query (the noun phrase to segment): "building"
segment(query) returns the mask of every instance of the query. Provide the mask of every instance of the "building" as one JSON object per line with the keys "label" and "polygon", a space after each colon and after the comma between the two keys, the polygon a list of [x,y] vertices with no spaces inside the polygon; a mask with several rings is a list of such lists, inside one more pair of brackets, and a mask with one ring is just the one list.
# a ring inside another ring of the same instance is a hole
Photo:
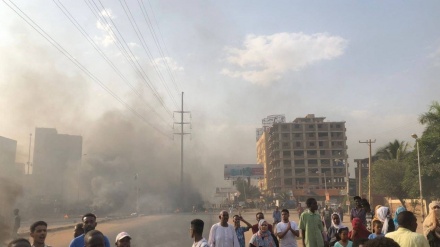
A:
{"label": "building", "polygon": [[17,141],[4,137],[0,136],[0,166],[1,174],[5,176],[18,175],[16,174],[20,171],[19,170],[15,164],[16,156],[17,145]]}
{"label": "building", "polygon": [[270,195],[276,195],[285,192],[291,194],[298,200],[302,200],[307,197],[313,196],[323,200],[330,197],[341,197],[346,194],[348,173],[346,169],[348,165],[347,160],[346,130],[344,121],[336,122],[325,122],[325,117],[315,117],[314,114],[310,114],[303,118],[297,118],[292,122],[274,122],[271,127],[266,129],[257,142],[257,162],[263,164],[265,171],[263,193]]}
{"label": "building", "polygon": [[77,178],[77,167],[81,164],[82,150],[82,137],[73,135],[62,134],[58,134],[57,130],[52,128],[36,128],[35,133],[32,174],[34,185],[34,195],[40,196],[42,201],[46,200],[55,200],[60,202],[70,195],[67,191],[68,182],[73,178]]}

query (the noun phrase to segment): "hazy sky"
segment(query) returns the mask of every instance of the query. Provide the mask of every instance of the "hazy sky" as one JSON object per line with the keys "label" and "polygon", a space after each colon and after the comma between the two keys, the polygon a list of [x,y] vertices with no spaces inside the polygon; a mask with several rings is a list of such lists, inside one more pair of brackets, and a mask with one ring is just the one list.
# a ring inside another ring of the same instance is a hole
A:
{"label": "hazy sky", "polygon": [[[192,138],[186,151],[197,158],[221,180],[224,163],[252,163],[256,161],[255,128],[260,127],[262,118],[272,114],[285,114],[288,121],[311,114],[333,121],[346,121],[350,162],[354,159],[367,157],[369,148],[364,144],[358,144],[358,140],[377,139],[374,149],[396,139],[414,142],[410,136],[414,132],[420,135],[424,128],[416,120],[440,94],[440,1],[165,1],[83,1],[15,0],[15,4],[116,95],[143,116],[145,121],[164,132],[163,141],[172,136],[172,118],[169,111],[179,110],[181,89],[185,91],[185,109],[192,112]],[[28,135],[36,127],[55,127],[62,133],[87,135],[88,125],[107,111],[125,108],[27,24],[2,1],[0,8],[0,135],[19,140],[19,161],[26,161]],[[114,70],[60,10],[57,4],[68,11],[89,36],[91,40],[119,70]],[[143,71],[134,70],[119,48],[116,36],[130,48]],[[164,108],[145,83],[150,82],[164,101]],[[163,52],[160,52],[149,29],[148,19],[151,23]],[[130,20],[138,25],[140,32],[137,36],[125,12],[131,13]],[[107,32],[116,27],[121,36]],[[170,139],[178,150],[179,141]],[[148,16],[144,15],[140,6],[145,7]],[[128,82],[134,87],[135,91],[129,90]],[[90,7],[99,7],[93,13]]]}

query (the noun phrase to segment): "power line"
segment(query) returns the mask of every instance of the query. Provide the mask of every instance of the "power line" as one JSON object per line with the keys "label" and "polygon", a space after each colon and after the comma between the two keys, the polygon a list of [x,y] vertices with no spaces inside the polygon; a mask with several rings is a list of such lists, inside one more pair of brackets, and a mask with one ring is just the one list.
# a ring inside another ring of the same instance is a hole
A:
{"label": "power line", "polygon": [[[106,23],[108,28],[104,29],[111,34],[121,46],[117,46],[121,52],[125,54],[126,59],[133,68],[143,80],[148,87],[149,87],[153,94],[165,110],[168,112],[169,116],[172,116],[172,112],[168,108],[162,98],[159,94],[156,89],[151,82],[147,74],[143,68],[139,63],[139,62],[121,33],[118,28],[113,21],[109,13],[102,3],[98,0],[103,10],[101,11],[105,12],[105,16],[104,15],[99,13],[99,8],[94,1],[90,1],[90,7],[86,0],[85,0],[88,7],[94,13],[98,20],[102,20]],[[105,17],[106,15],[107,16],[112,25],[111,26]],[[117,33],[113,32],[113,27],[115,28]],[[98,14],[96,14],[94,9],[95,7]]]}
{"label": "power line", "polygon": [[[163,58],[170,57],[164,53],[161,44],[160,46],[160,42],[158,39],[155,31],[151,21],[148,14],[147,10],[142,0],[138,0],[138,3],[140,7],[145,20],[147,23],[153,38],[160,53]],[[180,91],[180,90],[177,84],[174,76],[167,60],[165,58],[165,63],[169,77],[170,77],[177,92]],[[166,53],[167,52],[167,48],[164,41],[163,42],[163,37],[161,32],[158,26],[156,18],[155,18],[153,9],[150,2],[150,6],[153,18],[155,22],[160,35],[160,37],[164,46]]]}
{"label": "power line", "polygon": [[162,121],[166,122],[166,121],[154,108],[150,106],[144,98],[142,94],[137,90],[135,88],[115,65],[106,55],[93,40],[72,15],[66,7],[58,0],[58,3],[54,0],[53,1],[57,6],[69,20],[87,40],[92,46],[110,66],[118,75],[124,82],[137,96],[141,98],[141,99],[149,109],[153,111]]}
{"label": "power line", "polygon": [[21,18],[36,31],[53,46],[61,53],[65,56],[76,66],[81,70],[90,78],[100,86],[108,93],[136,116],[149,125],[157,131],[163,135],[171,139],[167,134],[147,121],[147,119],[134,109],[127,103],[124,101],[111,90],[100,80],[83,65],[77,60],[66,50],[46,32],[34,21],[15,4],[11,0],[9,4],[4,0],[2,1]]}
{"label": "power line", "polygon": [[160,70],[156,62],[153,57],[152,53],[148,47],[147,43],[144,38],[134,17],[133,16],[131,11],[126,1],[124,0],[119,0],[121,6],[137,36],[140,42],[142,47],[146,53],[150,61],[159,77],[160,80],[165,89],[169,95],[175,106],[177,108],[177,104],[173,95],[167,85],[161,71]]}

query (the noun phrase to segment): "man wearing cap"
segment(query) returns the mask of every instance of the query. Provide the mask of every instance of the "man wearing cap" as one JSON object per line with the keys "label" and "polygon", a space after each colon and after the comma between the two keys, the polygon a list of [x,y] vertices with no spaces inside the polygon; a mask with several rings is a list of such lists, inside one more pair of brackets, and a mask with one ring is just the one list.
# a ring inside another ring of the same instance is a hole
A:
{"label": "man wearing cap", "polygon": [[131,239],[130,235],[126,232],[120,232],[116,237],[115,243],[116,247],[130,247],[130,243]]}
{"label": "man wearing cap", "polygon": [[[86,214],[82,217],[84,232],[85,233],[73,239],[70,244],[69,247],[84,247],[85,241],[85,234],[86,234],[90,231],[95,230],[95,228],[97,224],[96,219],[96,215],[92,214],[93,213],[90,213]],[[110,243],[107,237],[103,235],[105,242],[105,247],[110,247]]]}

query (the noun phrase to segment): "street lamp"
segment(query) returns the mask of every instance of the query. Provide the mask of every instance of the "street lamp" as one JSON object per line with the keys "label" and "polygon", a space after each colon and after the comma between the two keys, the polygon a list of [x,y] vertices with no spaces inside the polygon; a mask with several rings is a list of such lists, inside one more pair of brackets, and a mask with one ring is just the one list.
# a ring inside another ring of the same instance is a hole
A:
{"label": "street lamp", "polygon": [[422,221],[424,221],[424,206],[423,202],[422,187],[421,173],[420,158],[419,140],[417,134],[413,133],[415,134],[410,135],[416,140],[417,153],[418,165],[419,184],[420,196],[421,205],[422,217]]}

